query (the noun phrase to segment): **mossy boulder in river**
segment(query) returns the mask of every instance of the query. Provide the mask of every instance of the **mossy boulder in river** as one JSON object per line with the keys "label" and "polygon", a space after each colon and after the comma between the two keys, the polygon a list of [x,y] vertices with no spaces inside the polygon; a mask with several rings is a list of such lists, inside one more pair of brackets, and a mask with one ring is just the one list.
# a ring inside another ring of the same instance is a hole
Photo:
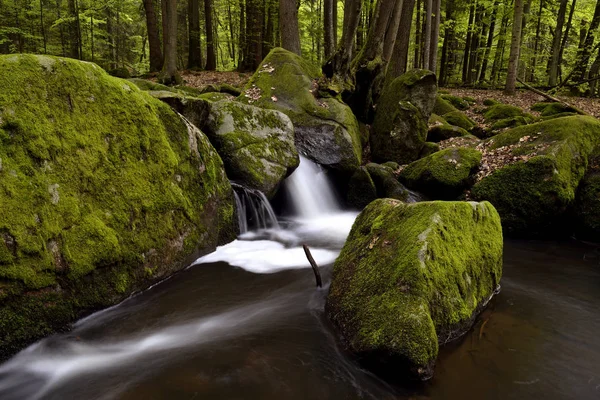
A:
{"label": "mossy boulder in river", "polygon": [[374,163],[370,163],[365,166],[375,185],[377,196],[379,198],[390,198],[408,202],[416,201],[416,195],[408,190],[405,186],[400,183],[397,178],[392,169],[386,166]]}
{"label": "mossy boulder in river", "polygon": [[298,56],[281,48],[275,48],[266,57],[248,83],[238,100],[244,103],[283,112],[292,120],[295,130],[295,140],[298,151],[319,164],[332,168],[343,173],[352,173],[361,163],[362,148],[361,143],[361,136],[356,118],[348,106],[335,98],[319,98],[317,82],[321,75],[319,68]]}
{"label": "mossy boulder in river", "polygon": [[352,176],[348,184],[347,198],[347,202],[349,206],[360,210],[367,206],[369,203],[377,198],[377,189],[366,167],[363,166],[358,168]]}
{"label": "mossy boulder in river", "polygon": [[600,142],[600,121],[592,117],[584,116],[571,116],[520,127],[504,132],[485,142],[478,147],[483,153],[480,181],[473,188],[471,194],[475,200],[488,200],[496,207],[502,218],[503,226],[508,233],[520,235],[526,233],[549,234],[550,229],[573,202],[577,188],[587,168],[589,156]]}
{"label": "mossy boulder in river", "polygon": [[399,180],[409,188],[425,194],[431,199],[450,200],[457,198],[474,183],[474,176],[478,169],[481,159],[481,153],[477,150],[465,148],[448,148],[411,163],[400,172]]}
{"label": "mossy boulder in river", "polygon": [[403,164],[417,160],[427,138],[428,122],[436,101],[437,87],[435,75],[429,71],[419,70],[412,70],[393,80],[391,84],[385,88],[378,102],[370,140],[373,160],[378,162],[393,161]]}
{"label": "mossy boulder in river", "polygon": [[289,118],[279,111],[264,109],[232,101],[218,101],[211,104],[209,115],[203,129],[223,159],[228,177],[248,187],[260,190],[269,197],[273,196],[284,178],[291,174],[300,162],[294,143],[294,128]]}
{"label": "mossy boulder in river", "polygon": [[186,266],[198,255],[213,250],[215,246],[235,237],[233,193],[220,158],[208,140],[199,130],[185,124],[168,106],[140,91],[133,83],[110,76],[94,64],[52,57],[28,55],[8,55],[0,57],[0,219],[0,357],[6,357],[28,343],[62,328],[83,314],[115,303]]}
{"label": "mossy boulder in river", "polygon": [[366,365],[395,378],[405,378],[407,372],[413,377],[423,379],[431,378],[439,346],[460,336],[471,327],[475,317],[487,303],[497,288],[502,274],[502,233],[499,215],[489,202],[425,202],[409,204],[390,199],[379,199],[368,205],[358,217],[334,266],[331,285],[326,304],[326,314],[340,332],[349,350],[358,355]]}
{"label": "mossy boulder in river", "polygon": [[595,155],[589,163],[588,169],[577,190],[575,204],[574,202],[575,230],[577,237],[589,240],[600,241],[600,156]]}

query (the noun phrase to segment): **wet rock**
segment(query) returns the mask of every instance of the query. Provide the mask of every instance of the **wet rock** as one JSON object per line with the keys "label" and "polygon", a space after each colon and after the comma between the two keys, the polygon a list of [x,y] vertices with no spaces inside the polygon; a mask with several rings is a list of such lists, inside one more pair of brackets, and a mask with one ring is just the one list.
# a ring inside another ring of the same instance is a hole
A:
{"label": "wet rock", "polygon": [[377,198],[377,189],[368,171],[365,167],[359,167],[350,179],[348,186],[347,202],[350,207],[361,210],[371,202]]}
{"label": "wet rock", "polygon": [[471,327],[475,317],[485,306],[497,288],[502,274],[502,232],[499,215],[490,203],[458,202],[425,202],[409,204],[390,199],[380,199],[369,204],[358,217],[335,265],[326,305],[326,314],[343,337],[346,345],[368,368],[397,378],[409,376],[416,379],[427,379],[432,376],[439,346],[459,337]]}

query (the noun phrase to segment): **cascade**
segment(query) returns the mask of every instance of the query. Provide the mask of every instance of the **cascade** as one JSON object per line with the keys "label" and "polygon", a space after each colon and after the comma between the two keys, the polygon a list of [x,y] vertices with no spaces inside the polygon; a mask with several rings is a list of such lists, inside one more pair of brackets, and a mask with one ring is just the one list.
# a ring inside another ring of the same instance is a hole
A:
{"label": "cascade", "polygon": [[237,210],[238,218],[238,223],[241,234],[254,230],[274,228],[279,228],[277,218],[267,198],[261,191],[247,188],[241,185],[232,182]]}

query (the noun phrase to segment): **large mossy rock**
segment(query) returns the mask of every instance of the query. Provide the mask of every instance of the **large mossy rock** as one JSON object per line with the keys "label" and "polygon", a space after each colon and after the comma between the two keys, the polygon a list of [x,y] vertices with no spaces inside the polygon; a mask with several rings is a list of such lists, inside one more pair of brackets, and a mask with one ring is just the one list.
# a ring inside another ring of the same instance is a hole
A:
{"label": "large mossy rock", "polygon": [[485,173],[483,179],[474,186],[471,194],[475,200],[488,200],[496,207],[502,218],[503,226],[508,233],[520,235],[526,233],[546,234],[573,202],[577,188],[588,166],[588,158],[594,149],[600,142],[600,121],[592,117],[584,116],[572,116],[520,127],[504,132],[487,141],[482,148],[484,155],[482,163]]}
{"label": "large mossy rock", "polygon": [[45,56],[11,55],[0,57],[0,216],[0,359],[41,337],[62,328],[83,314],[111,305],[183,268],[199,254],[211,251],[218,245],[235,237],[233,193],[220,158],[206,137],[197,129],[190,128],[166,105],[142,92],[131,82],[111,77],[95,64]]}
{"label": "large mossy rock", "polygon": [[424,379],[431,377],[438,352],[438,346],[458,337],[471,327],[475,317],[497,289],[502,273],[502,231],[498,214],[489,202],[425,202],[409,204],[390,199],[381,199],[373,202],[359,215],[334,266],[331,285],[326,304],[326,314],[343,336],[349,349],[370,367],[396,378],[405,378],[407,372],[413,377]]}
{"label": "large mossy rock", "polygon": [[292,173],[299,164],[299,159],[294,142],[294,128],[289,118],[279,111],[264,109],[232,101],[218,101],[211,104],[208,118],[202,128],[223,159],[228,177],[247,187],[260,190],[270,198],[274,195],[283,179]]}
{"label": "large mossy rock", "polygon": [[266,57],[248,83],[238,100],[244,103],[280,111],[286,114],[294,124],[296,145],[299,152],[318,163],[344,173],[352,173],[361,163],[362,148],[361,137],[357,120],[349,107],[335,98],[318,98],[317,82],[321,75],[319,68],[296,55],[281,48],[275,48]]}
{"label": "large mossy rock", "polygon": [[378,102],[370,140],[373,160],[378,162],[393,161],[403,164],[411,162],[418,159],[427,137],[428,121],[436,101],[437,85],[435,76],[432,72],[423,70],[412,70],[395,79],[384,90]]}
{"label": "large mossy rock", "polygon": [[430,199],[449,200],[456,199],[474,183],[474,176],[480,165],[482,154],[477,150],[465,148],[448,148],[411,163],[400,172],[399,180],[409,188],[427,195]]}
{"label": "large mossy rock", "polygon": [[588,169],[577,190],[575,204],[574,202],[575,232],[578,238],[600,242],[600,156],[596,155],[590,160]]}
{"label": "large mossy rock", "polygon": [[347,203],[350,207],[361,210],[371,202],[377,198],[377,188],[366,167],[359,167],[351,177],[348,184],[347,199]]}
{"label": "large mossy rock", "polygon": [[467,115],[460,111],[456,111],[445,114],[443,118],[447,121],[448,124],[460,127],[468,131],[475,127],[477,124],[471,119]]}
{"label": "large mossy rock", "polygon": [[373,163],[369,163],[365,167],[374,183],[376,190],[377,198],[390,198],[400,200],[406,202],[410,202],[415,201],[415,194],[411,192],[403,185],[399,182],[393,170],[386,166]]}

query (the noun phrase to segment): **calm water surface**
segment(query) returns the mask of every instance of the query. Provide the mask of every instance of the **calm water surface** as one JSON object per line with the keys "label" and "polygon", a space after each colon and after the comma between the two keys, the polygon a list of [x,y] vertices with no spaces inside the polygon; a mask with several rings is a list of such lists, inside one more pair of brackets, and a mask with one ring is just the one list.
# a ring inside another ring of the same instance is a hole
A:
{"label": "calm water surface", "polygon": [[[360,399],[524,399],[529,398],[560,399],[600,399],[600,320],[598,310],[600,302],[600,253],[593,247],[575,243],[506,242],[502,290],[466,336],[442,349],[434,378],[429,382],[412,387],[382,381],[363,370],[336,345],[336,339],[322,314],[326,289],[316,291],[310,268],[292,269],[266,274],[257,274],[220,262],[197,265],[116,307],[96,314],[79,322],[69,334],[54,336],[34,345],[0,367],[0,399],[7,399],[235,399]],[[323,268],[325,282],[329,280],[330,266]]]}

